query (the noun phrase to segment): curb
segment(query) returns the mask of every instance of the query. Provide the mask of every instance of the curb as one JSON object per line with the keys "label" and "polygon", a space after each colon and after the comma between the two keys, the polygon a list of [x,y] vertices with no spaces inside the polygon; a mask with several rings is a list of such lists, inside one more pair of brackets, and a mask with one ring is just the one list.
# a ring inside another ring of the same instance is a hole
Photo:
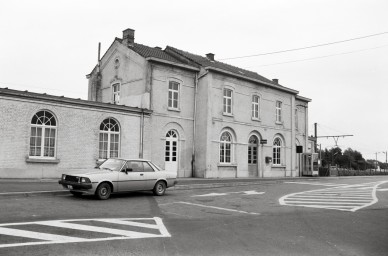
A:
{"label": "curb", "polygon": [[[259,182],[254,181],[250,182],[238,182],[220,183],[222,182],[216,183],[198,184],[180,185],[176,185],[173,187],[167,189],[171,191],[180,190],[205,189],[225,187],[234,187],[239,186],[258,185],[275,184],[281,182],[285,180],[263,180]],[[27,197],[37,195],[66,195],[70,192],[66,190],[53,190],[51,191],[39,191],[17,192],[4,192],[0,193],[0,197]]]}

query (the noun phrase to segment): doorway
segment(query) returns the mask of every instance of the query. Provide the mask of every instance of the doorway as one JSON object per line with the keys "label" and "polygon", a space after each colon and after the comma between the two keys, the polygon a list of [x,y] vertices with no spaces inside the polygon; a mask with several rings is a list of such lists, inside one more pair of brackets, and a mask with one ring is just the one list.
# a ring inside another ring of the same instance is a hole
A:
{"label": "doorway", "polygon": [[172,171],[177,173],[178,169],[178,135],[176,131],[172,130],[171,130],[166,133],[165,153],[165,170],[170,171]]}
{"label": "doorway", "polygon": [[258,144],[259,141],[257,136],[256,135],[252,135],[249,139],[248,146],[248,176],[251,177],[258,177],[259,170],[258,169]]}

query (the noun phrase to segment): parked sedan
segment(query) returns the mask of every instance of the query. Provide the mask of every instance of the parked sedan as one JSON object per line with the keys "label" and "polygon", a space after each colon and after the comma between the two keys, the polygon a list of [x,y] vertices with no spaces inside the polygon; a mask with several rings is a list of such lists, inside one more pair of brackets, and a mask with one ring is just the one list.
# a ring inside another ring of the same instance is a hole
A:
{"label": "parked sedan", "polygon": [[138,159],[129,160],[121,159],[108,159],[98,167],[89,172],[81,174],[63,174],[59,182],[63,187],[63,188],[68,190],[74,195],[79,196],[83,194],[93,194],[100,199],[108,199],[112,193],[147,190],[152,190],[155,195],[160,196],[164,195],[166,188],[174,186],[177,182],[177,173],[166,171],[160,168],[148,160]]}

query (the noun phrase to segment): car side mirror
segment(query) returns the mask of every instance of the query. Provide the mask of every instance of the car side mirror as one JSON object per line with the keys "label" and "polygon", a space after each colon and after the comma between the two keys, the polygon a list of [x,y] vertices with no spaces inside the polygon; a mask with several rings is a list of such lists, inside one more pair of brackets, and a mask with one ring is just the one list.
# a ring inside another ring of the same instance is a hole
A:
{"label": "car side mirror", "polygon": [[126,174],[128,174],[128,172],[132,172],[134,170],[131,168],[126,168],[125,171]]}

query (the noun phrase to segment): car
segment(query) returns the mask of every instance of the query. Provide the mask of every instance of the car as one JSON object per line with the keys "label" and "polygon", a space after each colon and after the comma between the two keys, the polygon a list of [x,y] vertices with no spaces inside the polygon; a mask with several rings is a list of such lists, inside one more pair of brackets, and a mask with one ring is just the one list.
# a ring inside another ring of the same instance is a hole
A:
{"label": "car", "polygon": [[164,170],[148,160],[140,159],[123,159],[109,158],[96,168],[89,172],[77,174],[62,174],[62,178],[57,182],[62,185],[64,189],[69,190],[73,195],[78,196],[85,194],[91,194],[102,200],[108,199],[112,193],[117,193],[135,191],[144,191],[148,190],[153,191],[154,195],[161,196],[165,194],[167,188],[177,185],[177,173]]}

